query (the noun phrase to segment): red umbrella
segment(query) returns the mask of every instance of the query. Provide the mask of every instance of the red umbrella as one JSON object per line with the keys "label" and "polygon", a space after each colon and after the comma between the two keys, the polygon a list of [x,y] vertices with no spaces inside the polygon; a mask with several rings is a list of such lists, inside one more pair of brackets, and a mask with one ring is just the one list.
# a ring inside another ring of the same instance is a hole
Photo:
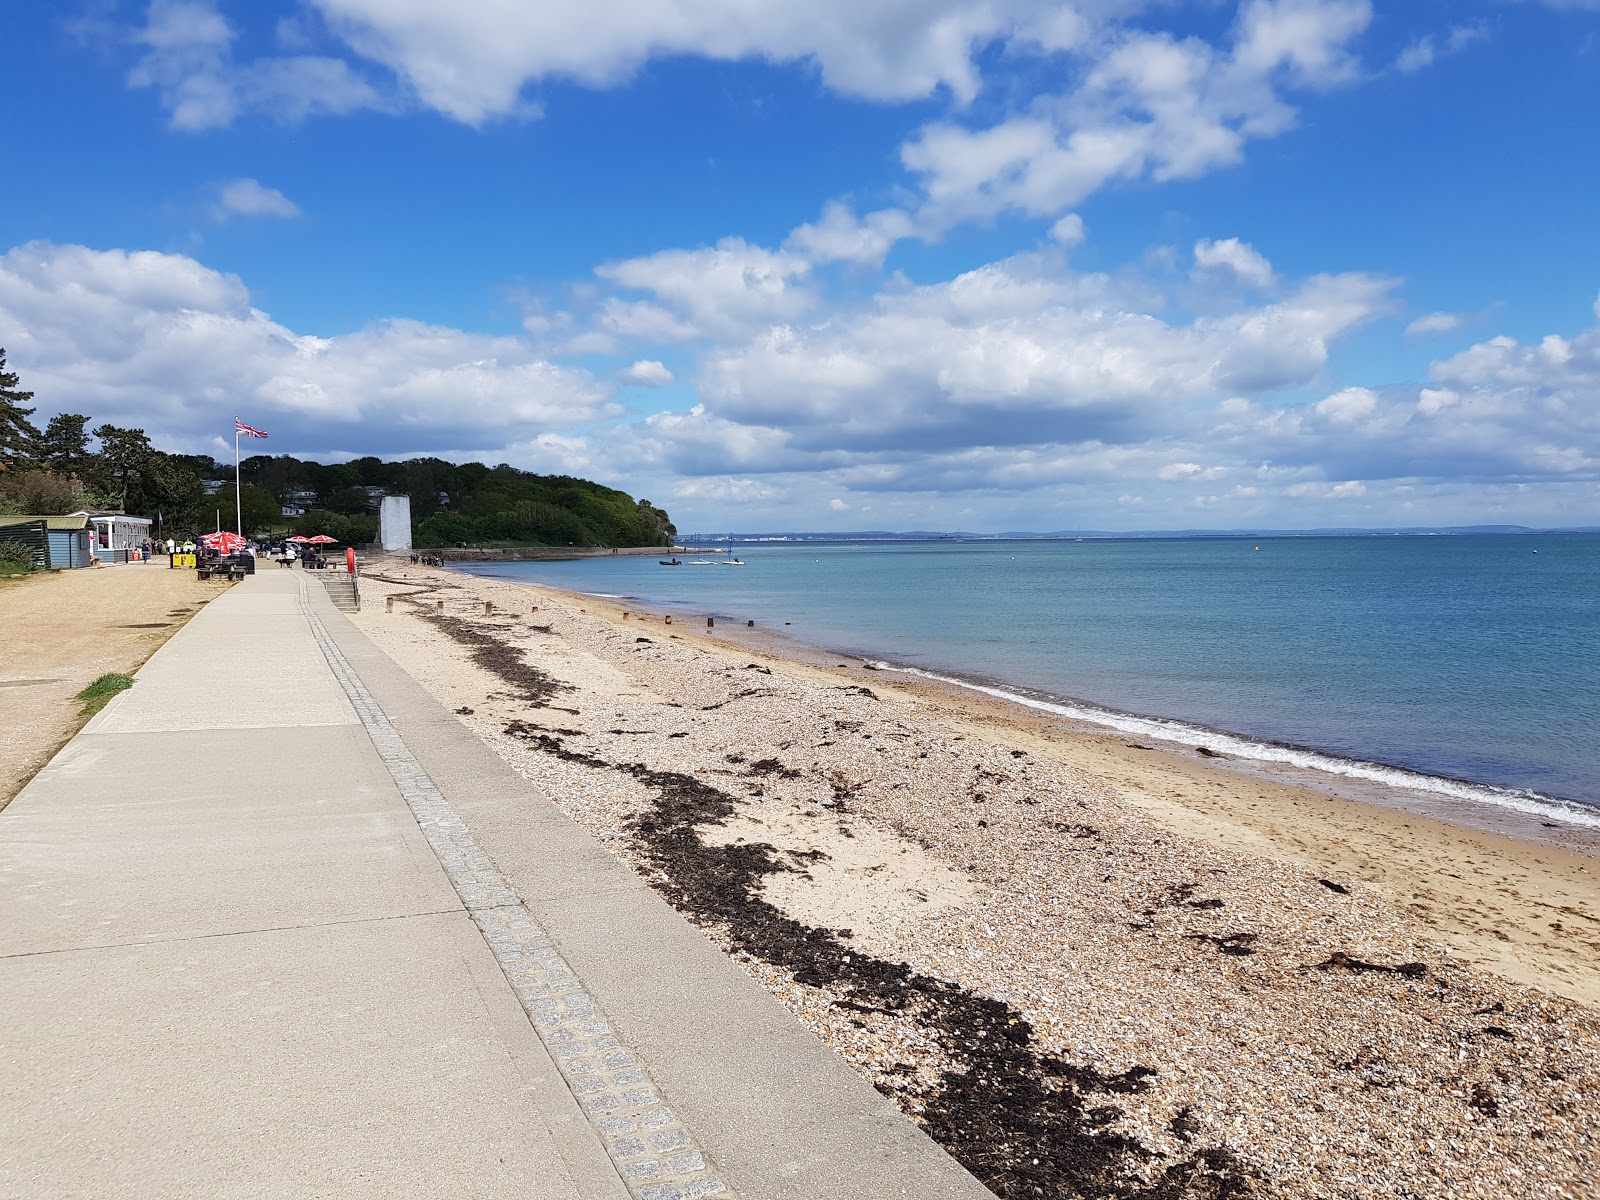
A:
{"label": "red umbrella", "polygon": [[246,539],[237,534],[230,531],[220,531],[204,535],[199,539],[200,543],[223,554],[230,554],[242,549],[247,545]]}
{"label": "red umbrella", "polygon": [[296,543],[307,543],[313,540],[303,535],[294,535],[286,539],[286,541]]}
{"label": "red umbrella", "polygon": [[338,540],[330,536],[323,534],[319,534],[305,540],[312,544],[337,544]]}

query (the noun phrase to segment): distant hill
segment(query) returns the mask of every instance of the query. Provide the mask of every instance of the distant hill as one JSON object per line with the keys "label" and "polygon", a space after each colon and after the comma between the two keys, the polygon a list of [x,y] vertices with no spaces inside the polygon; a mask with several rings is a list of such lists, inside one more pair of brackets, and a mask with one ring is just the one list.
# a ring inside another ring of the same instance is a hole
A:
{"label": "distant hill", "polygon": [[667,513],[643,499],[636,501],[627,493],[576,477],[538,475],[503,464],[491,467],[481,463],[454,464],[431,457],[387,462],[371,456],[333,465],[265,455],[245,459],[240,465],[242,481],[265,492],[286,509],[299,511],[296,528],[330,533],[343,541],[368,542],[377,539],[375,512],[382,495],[406,495],[410,500],[416,547],[520,545],[610,547],[671,545],[677,534]]}

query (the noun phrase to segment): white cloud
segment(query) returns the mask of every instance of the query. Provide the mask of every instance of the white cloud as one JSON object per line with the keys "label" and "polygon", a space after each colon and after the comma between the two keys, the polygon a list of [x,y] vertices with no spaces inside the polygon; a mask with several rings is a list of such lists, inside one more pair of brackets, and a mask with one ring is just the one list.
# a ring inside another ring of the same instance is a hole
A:
{"label": "white cloud", "polygon": [[264,59],[246,65],[235,62],[232,50],[235,33],[209,0],[151,0],[145,26],[133,33],[133,41],[144,49],[128,78],[133,87],[156,89],[175,129],[189,132],[227,126],[243,113],[256,111],[280,122],[295,122],[316,114],[338,114],[387,106],[376,90],[339,58],[303,56]]}
{"label": "white cloud", "polygon": [[1103,278],[1041,274],[1033,259],[1015,259],[967,273],[945,284],[884,293],[865,311],[812,324],[777,324],[745,343],[713,349],[704,362],[699,388],[711,412],[743,424],[782,425],[802,447],[923,449],[960,444],[1140,439],[1165,423],[1176,406],[1207,396],[1306,384],[1326,363],[1329,341],[1384,310],[1388,283],[1357,275],[1313,279],[1273,305],[1175,324],[1120,306],[1113,285]]}
{"label": "white cloud", "polygon": [[1379,401],[1377,393],[1365,387],[1349,387],[1330,395],[1320,401],[1314,406],[1317,413],[1336,423],[1351,424],[1371,415],[1376,411]]}
{"label": "white cloud", "polygon": [[1049,235],[1052,240],[1064,246],[1071,247],[1081,244],[1085,240],[1086,234],[1085,226],[1080,214],[1068,213],[1053,224],[1049,231]]}
{"label": "white cloud", "polygon": [[651,360],[639,360],[618,374],[620,382],[637,386],[654,387],[666,386],[674,381],[673,373],[659,361]]}
{"label": "white cloud", "polygon": [[814,264],[842,261],[878,265],[895,242],[911,235],[913,227],[909,215],[898,209],[884,209],[858,219],[843,203],[828,204],[820,221],[799,226],[789,235],[784,248],[798,253]]}
{"label": "white cloud", "polygon": [[236,216],[266,216],[292,219],[300,215],[300,209],[279,190],[265,186],[253,178],[241,178],[222,182],[216,185],[217,199],[214,211],[217,217],[224,220]]}
{"label": "white cloud", "polygon": [[1293,124],[1294,114],[1281,93],[1287,88],[1325,88],[1353,82],[1360,72],[1350,45],[1372,19],[1368,0],[1249,0],[1241,5],[1229,48],[1218,48],[1196,38],[1178,39],[1166,33],[1107,27],[1079,49],[1087,70],[1075,91],[1036,98],[1027,109],[986,128],[970,129],[947,120],[930,123],[900,149],[903,165],[919,177],[926,197],[917,215],[921,228],[934,234],[958,222],[1008,211],[1051,217],[1116,180],[1192,178],[1239,161],[1247,141],[1281,133]]}
{"label": "white cloud", "polygon": [[715,246],[689,250],[666,250],[648,256],[604,264],[595,271],[600,278],[625,289],[652,293],[655,298],[646,309],[611,309],[610,318],[618,333],[638,332],[646,324],[684,336],[732,337],[768,323],[795,318],[812,305],[813,295],[802,285],[812,264],[797,253],[767,250],[737,238],[725,238]]}
{"label": "white cloud", "polygon": [[1443,312],[1434,312],[1422,315],[1410,322],[1405,331],[1407,335],[1416,336],[1449,333],[1459,329],[1466,323],[1466,317],[1462,314]]}
{"label": "white cloud", "polygon": [[615,411],[607,390],[587,373],[540,359],[523,339],[485,336],[406,320],[379,322],[353,333],[327,338],[294,333],[251,306],[245,283],[177,254],[96,250],[31,242],[0,256],[0,326],[9,329],[7,348],[47,407],[145,427],[173,444],[192,445],[226,423],[234,409],[248,404],[263,422],[286,417],[303,430],[342,430],[367,447],[401,447],[497,444],[594,420]]}
{"label": "white cloud", "polygon": [[980,83],[975,52],[996,43],[1061,49],[1081,38],[1088,21],[1130,6],[1113,0],[1088,0],[1066,8],[1055,0],[828,0],[807,4],[753,4],[743,0],[591,0],[586,4],[532,4],[506,0],[451,5],[410,0],[313,0],[331,26],[359,53],[392,69],[431,107],[470,125],[514,111],[526,83],[561,77],[598,87],[624,83],[647,59],[688,54],[718,60],[761,59],[814,64],[826,86],[843,94],[897,102],[925,97],[943,88],[962,103],[976,96]]}
{"label": "white cloud", "polygon": [[1421,388],[1418,395],[1417,410],[1424,415],[1433,416],[1459,403],[1461,399],[1460,394],[1448,388],[1435,389]]}
{"label": "white cloud", "polygon": [[849,511],[851,506],[841,499],[836,497],[829,502],[829,507],[832,511],[839,512]]}
{"label": "white cloud", "polygon": [[1194,247],[1194,256],[1197,269],[1203,272],[1227,271],[1247,285],[1260,288],[1269,287],[1273,281],[1273,270],[1268,260],[1252,247],[1235,237],[1219,241],[1199,240]]}
{"label": "white cloud", "polygon": [[1442,37],[1431,33],[1414,39],[1396,58],[1394,66],[1397,71],[1408,74],[1420,71],[1434,64],[1438,59],[1456,54],[1488,36],[1487,28],[1482,25],[1458,25],[1449,29]]}

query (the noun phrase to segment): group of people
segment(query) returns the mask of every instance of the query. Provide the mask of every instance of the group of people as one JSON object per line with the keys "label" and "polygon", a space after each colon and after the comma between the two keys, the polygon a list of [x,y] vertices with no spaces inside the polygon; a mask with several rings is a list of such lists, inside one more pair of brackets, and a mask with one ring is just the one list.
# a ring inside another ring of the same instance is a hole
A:
{"label": "group of people", "polygon": [[410,558],[411,563],[436,567],[443,567],[443,560],[439,555],[411,553]]}
{"label": "group of people", "polygon": [[170,537],[164,540],[158,539],[145,539],[141,542],[140,549],[143,556],[147,560],[156,554],[193,553],[196,548],[195,543],[191,540],[180,542]]}

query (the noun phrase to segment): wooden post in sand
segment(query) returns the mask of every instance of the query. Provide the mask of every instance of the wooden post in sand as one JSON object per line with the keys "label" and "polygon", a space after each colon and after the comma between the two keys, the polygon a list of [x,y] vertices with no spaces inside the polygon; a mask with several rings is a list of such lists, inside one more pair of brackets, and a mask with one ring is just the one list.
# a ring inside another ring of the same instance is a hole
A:
{"label": "wooden post in sand", "polygon": [[668,613],[664,618],[664,623],[668,625],[672,624],[672,616]]}
{"label": "wooden post in sand", "polygon": [[436,603],[436,612],[441,615],[443,614],[445,605],[443,600],[438,600]]}
{"label": "wooden post in sand", "polygon": [[493,611],[493,605],[492,601],[485,600],[484,603],[484,611],[485,615],[491,615]]}
{"label": "wooden post in sand", "polygon": [[747,628],[754,628],[755,624],[754,620],[747,620]]}
{"label": "wooden post in sand", "polygon": [[713,628],[714,626],[714,619],[709,616],[706,620],[706,625],[708,629]]}
{"label": "wooden post in sand", "polygon": [[630,612],[625,609],[622,613],[622,619],[628,619],[630,616]]}
{"label": "wooden post in sand", "polygon": [[394,610],[394,595],[388,595],[385,600],[385,609],[386,613],[392,613]]}

